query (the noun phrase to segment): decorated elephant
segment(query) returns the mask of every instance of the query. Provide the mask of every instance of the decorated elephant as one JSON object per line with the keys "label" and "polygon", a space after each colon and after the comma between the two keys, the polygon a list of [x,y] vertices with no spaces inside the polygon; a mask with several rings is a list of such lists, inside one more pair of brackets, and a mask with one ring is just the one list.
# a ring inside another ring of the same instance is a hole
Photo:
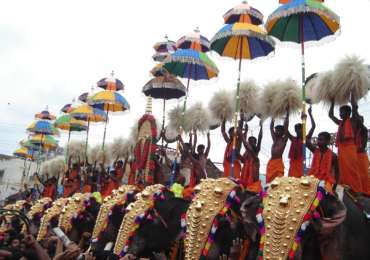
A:
{"label": "decorated elephant", "polygon": [[125,210],[128,204],[132,203],[135,199],[135,195],[138,191],[137,187],[130,185],[121,185],[117,190],[113,190],[112,194],[104,199],[104,201],[100,208],[99,213],[96,219],[94,229],[92,235],[92,239],[91,250],[95,255],[99,259],[105,259],[113,248],[114,243],[116,240],[117,234],[123,218],[126,212]]}
{"label": "decorated elephant", "polygon": [[342,203],[336,194],[327,191],[325,183],[312,177],[293,178],[283,177],[274,180],[262,197],[258,194],[250,194],[242,203],[241,211],[246,232],[251,234],[256,232],[256,226],[260,231],[255,235],[259,243],[251,243],[249,250],[249,255],[247,259],[283,259],[334,259],[370,259],[369,250],[366,244],[369,240],[369,225],[363,213],[354,204],[354,200],[345,193]]}
{"label": "decorated elephant", "polygon": [[98,202],[96,197],[89,193],[75,193],[69,200],[68,204],[63,208],[59,220],[58,226],[66,233],[70,240],[79,243],[82,238],[84,233],[92,233],[95,223],[96,218],[99,212],[100,207],[100,203]]}
{"label": "decorated elephant", "polygon": [[19,200],[15,203],[6,205],[5,207],[1,209],[1,212],[4,213],[9,212],[9,214],[1,214],[0,219],[0,232],[4,232],[10,229],[14,230],[15,233],[20,233],[25,222],[28,222],[28,218],[26,221],[22,221],[22,218],[26,218],[28,211],[31,209],[32,205],[31,203],[25,200]]}
{"label": "decorated elephant", "polygon": [[[52,199],[50,198],[46,197],[38,200],[34,202],[30,209],[27,213],[27,216],[31,223],[31,232],[35,234],[37,234],[38,231],[41,223],[41,220],[45,212],[48,208],[52,206]],[[27,232],[26,227],[26,225],[23,225],[22,229],[22,233],[26,233]]]}
{"label": "decorated elephant", "polygon": [[66,198],[59,198],[53,202],[51,207],[47,209],[41,219],[40,224],[38,231],[37,237],[37,241],[40,241],[47,237],[50,233],[52,228],[54,228],[58,226],[60,214],[61,214],[64,207],[66,206],[70,199]]}
{"label": "decorated elephant", "polygon": [[127,212],[123,219],[116,242],[114,249],[114,253],[117,258],[118,256],[127,258],[136,257],[153,257],[153,253],[158,252],[164,252],[168,253],[173,245],[179,238],[184,223],[182,219],[189,205],[188,201],[175,197],[173,193],[169,191],[162,185],[156,184],[145,188],[144,190],[136,195],[137,199],[127,207]]}
{"label": "decorated elephant", "polygon": [[[219,259],[219,255],[229,255],[234,242],[237,240],[241,241],[242,246],[246,247],[245,242],[249,242],[248,236],[243,227],[240,210],[240,202],[249,194],[237,182],[224,178],[203,180],[195,189],[195,194],[192,202],[177,198],[170,192],[162,189],[162,195],[158,196],[158,191],[154,193],[155,201],[150,203],[145,209],[138,203],[129,206],[132,220],[136,219],[140,223],[130,227],[129,221],[125,222],[126,215],[121,227],[122,236],[118,236],[114,253],[127,259],[145,257],[152,257],[156,253],[163,253],[170,259]],[[143,201],[151,201],[153,189],[144,196],[139,195]]]}

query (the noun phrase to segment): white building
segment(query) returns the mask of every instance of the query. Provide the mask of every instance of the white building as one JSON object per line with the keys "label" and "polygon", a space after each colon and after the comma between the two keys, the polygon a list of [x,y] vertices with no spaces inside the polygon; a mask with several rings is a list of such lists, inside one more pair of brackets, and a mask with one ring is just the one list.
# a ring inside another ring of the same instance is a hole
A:
{"label": "white building", "polygon": [[34,163],[26,162],[26,169],[25,166],[25,161],[21,159],[10,156],[4,155],[0,155],[0,201],[2,201],[7,197],[19,191],[22,187],[22,182],[27,183],[28,181],[33,182],[32,176],[36,169],[36,164]]}

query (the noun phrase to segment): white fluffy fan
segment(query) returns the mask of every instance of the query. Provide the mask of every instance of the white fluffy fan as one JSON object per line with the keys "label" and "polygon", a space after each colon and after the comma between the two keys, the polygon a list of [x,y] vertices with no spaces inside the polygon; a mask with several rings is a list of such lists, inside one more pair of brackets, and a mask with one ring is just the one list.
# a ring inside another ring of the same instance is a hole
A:
{"label": "white fluffy fan", "polygon": [[57,156],[49,161],[49,176],[52,177],[59,178],[57,177],[62,176],[65,170],[65,160],[63,156]]}
{"label": "white fluffy fan", "polygon": [[197,102],[187,110],[185,116],[187,120],[187,124],[190,129],[205,133],[209,130],[210,122],[210,115],[207,109],[203,107],[202,103],[201,102]]}
{"label": "white fluffy fan", "polygon": [[356,56],[346,56],[335,66],[333,80],[333,86],[332,90],[335,97],[335,104],[347,104],[350,100],[352,94],[354,98],[357,101],[362,98],[368,93],[370,86],[369,69],[367,65],[365,65],[363,60]]}
{"label": "white fluffy fan", "polygon": [[276,82],[269,82],[264,88],[259,98],[258,111],[262,118],[265,119],[272,116],[272,109],[273,99],[280,85]]}
{"label": "white fluffy fan", "polygon": [[312,99],[314,103],[322,102],[325,104],[330,104],[335,98],[335,92],[333,91],[334,87],[333,82],[333,78],[334,74],[333,71],[328,71],[320,73],[315,81],[314,87],[313,85],[312,89]]}
{"label": "white fluffy fan", "polygon": [[259,108],[259,112],[263,118],[271,117],[274,118],[284,117],[289,106],[290,113],[294,113],[298,111],[300,107],[301,103],[300,89],[295,81],[291,79],[287,79],[283,81],[279,80],[268,83],[265,87],[260,98]]}
{"label": "white fluffy fan", "polygon": [[118,159],[123,158],[127,155],[127,150],[126,146],[127,141],[122,138],[115,138],[111,144],[109,146],[109,151],[110,157],[114,160]]}
{"label": "white fluffy fan", "polygon": [[[183,109],[181,106],[177,106],[173,108],[168,112],[169,125],[171,129],[180,129],[180,127],[183,127],[183,129],[186,133],[187,132],[191,129],[190,128],[187,121],[188,121],[186,116],[185,115],[183,119],[182,113]],[[184,123],[183,121],[184,119]]]}
{"label": "white fluffy fan", "polygon": [[217,121],[222,122],[223,120],[230,121],[232,120],[234,109],[231,93],[225,90],[221,90],[217,92],[216,92],[211,99],[208,106],[211,113],[212,118],[216,119]]}
{"label": "white fluffy fan", "polygon": [[271,116],[274,118],[284,117],[288,108],[291,114],[298,112],[300,108],[302,103],[301,98],[301,92],[297,82],[291,79],[287,79],[280,82],[280,86],[277,90],[272,102],[271,111]]}
{"label": "white fluffy fan", "polygon": [[239,95],[240,97],[240,111],[244,113],[247,117],[251,115],[253,115],[257,112],[257,108],[259,92],[259,88],[256,83],[252,80],[246,80],[248,81],[241,82]]}
{"label": "white fluffy fan", "polygon": [[85,142],[79,141],[72,141],[68,144],[70,145],[67,147],[69,156],[70,157],[72,158],[72,161],[77,162],[77,161],[84,162],[85,160]]}
{"label": "white fluffy fan", "polygon": [[104,151],[102,150],[100,145],[97,145],[95,146],[89,150],[88,155],[88,159],[90,164],[98,163],[99,164],[101,163],[108,164],[110,163],[110,159],[111,159],[106,148]]}

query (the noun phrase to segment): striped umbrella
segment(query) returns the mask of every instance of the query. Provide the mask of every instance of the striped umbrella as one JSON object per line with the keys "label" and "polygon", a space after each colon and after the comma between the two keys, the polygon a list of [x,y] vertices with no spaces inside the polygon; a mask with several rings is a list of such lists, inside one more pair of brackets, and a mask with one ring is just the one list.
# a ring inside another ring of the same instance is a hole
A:
{"label": "striped umbrella", "polygon": [[239,61],[235,108],[234,121],[234,126],[233,151],[231,168],[231,176],[234,177],[234,162],[236,158],[236,139],[237,123],[240,110],[240,101],[239,96],[241,76],[242,60],[244,59],[251,60],[268,56],[274,52],[274,41],[270,38],[262,27],[249,23],[235,23],[233,24],[225,24],[215,35],[211,41],[211,49],[215,51],[222,56],[231,58]]}
{"label": "striped umbrella", "polygon": [[26,139],[28,140],[24,140],[20,141],[19,145],[20,144],[23,147],[27,148],[29,150],[38,151],[42,148],[41,147],[34,144],[29,141],[31,140]]}
{"label": "striped umbrella", "polygon": [[51,135],[35,134],[36,135],[32,135],[29,140],[29,142],[38,146],[42,149],[48,150],[52,150],[56,149],[58,145],[58,141],[52,136]]}
{"label": "striped umbrella", "polygon": [[124,89],[124,85],[119,79],[112,77],[114,76],[114,72],[112,70],[111,76],[102,79],[97,82],[97,86],[103,89],[113,91],[117,91],[122,90]]}
{"label": "striped umbrella", "polygon": [[186,95],[186,90],[184,85],[173,75],[168,74],[165,76],[159,76],[148,81],[144,86],[142,90],[145,95],[154,98],[159,99],[163,99],[163,112],[162,129],[164,128],[165,120],[165,110],[166,100],[173,99],[177,99]]}
{"label": "striped umbrella", "polygon": [[34,157],[33,156],[34,151],[29,149],[25,147],[20,147],[22,148],[19,148],[13,152],[13,155],[20,158],[27,159],[31,159],[31,161]]}
{"label": "striped umbrella", "polygon": [[108,117],[107,113],[100,109],[96,108],[93,107],[87,104],[84,104],[72,110],[69,114],[74,118],[78,120],[82,120],[87,121],[86,144],[85,142],[85,157],[87,153],[88,142],[89,136],[90,122],[104,122],[106,121]]}
{"label": "striped umbrella", "polygon": [[56,129],[50,121],[44,120],[38,120],[33,122],[27,127],[27,131],[38,134],[51,135],[55,135],[59,134],[58,130]]}
{"label": "striped umbrella", "polygon": [[[171,74],[183,78],[187,79],[186,93],[189,91],[190,80],[198,81],[199,80],[208,80],[212,78],[217,77],[218,73],[218,69],[214,62],[205,53],[191,49],[179,49],[174,53],[164,60],[163,67]],[[183,116],[186,109],[187,96],[186,94],[184,103],[183,110]]]}
{"label": "striped umbrella", "polygon": [[40,113],[35,114],[35,118],[41,119],[44,120],[55,120],[56,118],[55,116],[51,114],[48,110],[43,110],[45,111],[41,111]]}
{"label": "striped umbrella", "polygon": [[[268,18],[265,26],[269,34],[282,42],[287,42],[293,44],[300,44],[301,48],[302,64],[301,62],[302,94],[302,113],[305,113],[306,109],[306,98],[305,83],[306,79],[305,70],[305,44],[314,45],[314,43],[323,40],[334,39],[336,35],[340,32],[340,19],[336,14],[323,4],[323,0],[280,0],[279,2],[284,4],[276,9]],[[306,117],[302,117],[303,133],[303,139],[304,169],[306,169],[305,161],[306,155],[305,143],[306,133]]]}
{"label": "striped umbrella", "polygon": [[71,133],[72,132],[78,132],[85,131],[87,130],[87,126],[86,121],[76,119],[70,115],[62,115],[56,120],[54,124],[57,128],[68,131],[68,138],[67,145],[66,158],[68,158],[69,150],[68,151],[70,141]]}
{"label": "striped umbrella", "polygon": [[156,43],[153,47],[156,52],[152,57],[154,61],[162,62],[168,55],[176,51],[176,43],[173,41],[169,40],[167,34],[164,41]]}
{"label": "striped umbrella", "polygon": [[198,27],[194,30],[194,31],[182,37],[177,41],[176,46],[179,49],[191,49],[202,52],[208,52],[210,49],[210,43],[208,39],[200,34],[200,31]]}
{"label": "striped umbrella", "polygon": [[61,112],[66,113],[70,113],[73,109],[72,104],[67,104],[63,106],[60,110]]}
{"label": "striped umbrella", "polygon": [[157,64],[150,70],[150,74],[155,77],[162,76],[164,76],[169,73],[168,72],[164,67],[163,69],[163,63],[159,63]]}
{"label": "striped umbrella", "polygon": [[[102,91],[95,94],[90,98],[89,97],[88,103],[92,106],[96,108],[98,108],[107,112],[107,116],[108,114],[109,116],[109,112],[122,112],[127,110],[130,108],[129,104],[125,98],[117,92],[109,91],[105,90],[107,91]],[[107,122],[108,122],[108,115],[107,117],[105,122],[105,126],[103,138],[102,149],[104,150],[106,134]]]}
{"label": "striped umbrella", "polygon": [[79,100],[84,103],[86,103],[88,98],[89,94],[88,92],[86,92],[82,93],[82,94],[78,96],[78,100]]}
{"label": "striped umbrella", "polygon": [[242,3],[234,7],[225,13],[223,17],[224,19],[225,24],[242,23],[250,23],[256,25],[261,25],[263,22],[263,14],[258,10],[250,6],[247,2],[248,1],[243,1]]}

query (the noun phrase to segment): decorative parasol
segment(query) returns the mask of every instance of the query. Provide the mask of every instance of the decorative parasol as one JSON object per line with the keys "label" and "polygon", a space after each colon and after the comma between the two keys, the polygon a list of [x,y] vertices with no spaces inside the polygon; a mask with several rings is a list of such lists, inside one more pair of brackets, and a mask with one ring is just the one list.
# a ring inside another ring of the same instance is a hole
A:
{"label": "decorative parasol", "polygon": [[154,61],[162,62],[167,56],[176,51],[176,43],[173,41],[169,40],[167,34],[165,37],[165,41],[160,42],[156,43],[153,47],[156,52],[152,57]]}
{"label": "decorative parasol", "polygon": [[[71,134],[71,132],[77,132],[86,131],[87,129],[87,125],[85,121],[76,119],[70,115],[62,115],[56,120],[54,124],[56,128],[57,128],[68,131],[68,143],[69,145]],[[67,156],[66,157],[68,158],[68,149],[67,152]]]}
{"label": "decorative parasol", "polygon": [[[107,112],[107,115],[111,112],[121,112],[129,109],[130,108],[129,104],[125,98],[123,96],[116,92],[105,90],[107,91],[102,91],[97,93],[90,98],[89,97],[88,103],[92,106],[103,110]],[[104,150],[106,134],[106,131],[108,119],[108,116],[106,117],[105,124],[105,126],[102,146],[102,150]]]}
{"label": "decorative parasol", "polygon": [[79,100],[84,103],[86,103],[88,98],[89,94],[88,92],[86,92],[82,93],[80,96],[79,94],[78,100]]}
{"label": "decorative parasol", "polygon": [[53,115],[46,109],[47,110],[42,111],[39,113],[35,114],[35,118],[41,119],[44,120],[54,120],[57,118]]}
{"label": "decorative parasol", "polygon": [[22,147],[18,149],[13,152],[13,155],[20,158],[27,159],[31,159],[31,160],[33,159],[33,155],[34,151],[29,149],[25,147]]}
{"label": "decorative parasol", "polygon": [[250,6],[247,2],[248,1],[243,1],[242,3],[234,7],[225,13],[223,17],[224,19],[225,24],[242,23],[250,23],[256,25],[261,25],[263,22],[263,14],[258,10]]}
{"label": "decorative parasol", "polygon": [[67,104],[63,106],[60,110],[61,112],[66,113],[70,113],[73,109],[72,104]]}
{"label": "decorative parasol", "polygon": [[36,145],[43,149],[47,150],[51,150],[56,149],[58,145],[58,141],[52,136],[51,135],[35,134],[36,135],[32,135],[29,140],[30,142],[31,143]]}
{"label": "decorative parasol", "polygon": [[169,73],[182,78],[186,78],[187,82],[186,93],[183,109],[183,116],[186,109],[186,105],[190,82],[191,79],[195,81],[202,80],[208,80],[212,78],[217,77],[218,73],[218,69],[215,64],[205,53],[193,50],[194,49],[179,49],[165,60],[163,66]]}
{"label": "decorative parasol", "polygon": [[42,120],[38,120],[33,122],[27,127],[27,131],[38,134],[49,135],[57,135],[58,133],[58,131],[53,125],[50,121]]}
{"label": "decorative parasol", "polygon": [[165,120],[165,116],[166,100],[173,99],[177,99],[186,95],[186,90],[184,85],[173,75],[168,74],[165,76],[159,76],[150,80],[144,86],[142,90],[145,95],[154,98],[159,99],[163,99],[163,112],[162,129],[164,129]]}
{"label": "decorative parasol", "polygon": [[[323,0],[280,0],[279,2],[283,4],[272,13],[268,18],[265,26],[269,34],[281,41],[301,45],[302,66],[302,113],[305,113],[306,107],[306,102],[305,83],[306,79],[305,72],[305,43],[308,42],[310,44],[324,39],[333,38],[340,32],[340,18],[332,11],[323,4]],[[305,166],[306,151],[305,147],[306,129],[306,117],[302,117],[303,131],[303,138],[304,170]]]}
{"label": "decorative parasol", "polygon": [[114,72],[112,70],[111,76],[100,80],[97,82],[97,86],[103,89],[113,91],[117,91],[122,90],[124,89],[124,85],[119,79],[112,77],[114,76]]}
{"label": "decorative parasol", "polygon": [[163,63],[158,63],[160,64],[156,64],[155,67],[150,70],[150,72],[154,77],[163,76],[164,76],[169,73],[168,72],[164,67],[163,69]]}
{"label": "decorative parasol", "polygon": [[86,143],[85,146],[85,156],[86,158],[88,143],[90,125],[90,122],[103,122],[107,121],[108,116],[107,113],[100,109],[96,108],[93,107],[87,104],[84,104],[74,109],[70,112],[70,115],[74,118],[78,120],[82,120],[87,121]]}
{"label": "decorative parasol", "polygon": [[208,52],[210,49],[210,43],[208,39],[200,34],[200,31],[198,27],[194,30],[194,31],[182,37],[177,41],[176,46],[179,49],[191,49],[202,52]]}
{"label": "decorative parasol", "polygon": [[[235,109],[234,120],[234,131],[237,132],[237,123],[240,110],[240,99],[239,95],[240,89],[241,75],[242,59],[246,59],[250,60],[267,56],[274,52],[274,42],[267,34],[263,28],[251,23],[235,23],[231,24],[227,24],[220,30],[216,34],[211,41],[211,49],[223,56],[239,60],[238,74]],[[233,147],[231,176],[234,177],[234,163],[236,156],[236,132],[233,139]]]}

